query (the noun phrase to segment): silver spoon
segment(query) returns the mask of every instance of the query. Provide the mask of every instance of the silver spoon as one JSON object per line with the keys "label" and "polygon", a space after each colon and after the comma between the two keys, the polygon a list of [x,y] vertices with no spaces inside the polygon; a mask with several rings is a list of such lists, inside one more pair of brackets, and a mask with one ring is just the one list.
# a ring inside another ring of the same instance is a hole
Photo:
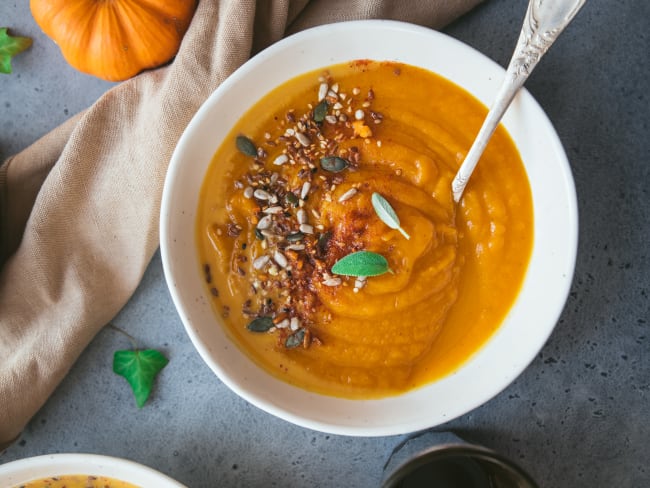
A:
{"label": "silver spoon", "polygon": [[587,0],[530,0],[518,42],[506,72],[505,79],[497,95],[475,140],[452,182],[452,189],[454,201],[459,202],[466,185],[493,133],[517,92],[522,86],[539,61],[564,29],[571,21]]}

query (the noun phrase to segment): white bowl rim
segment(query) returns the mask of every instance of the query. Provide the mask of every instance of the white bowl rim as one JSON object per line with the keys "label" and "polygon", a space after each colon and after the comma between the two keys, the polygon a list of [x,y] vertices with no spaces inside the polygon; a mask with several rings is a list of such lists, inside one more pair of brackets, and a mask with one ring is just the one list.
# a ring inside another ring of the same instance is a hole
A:
{"label": "white bowl rim", "polygon": [[185,486],[162,473],[145,465],[127,459],[97,454],[75,453],[56,453],[42,455],[16,460],[0,465],[0,486],[7,487],[12,487],[28,482],[53,476],[72,475],[83,475],[104,476],[140,486],[155,486],[159,488],[186,488]]}
{"label": "white bowl rim", "polygon": [[[348,400],[320,395],[295,388],[268,375],[263,390],[249,384],[250,377],[232,379],[228,365],[215,360],[209,346],[204,342],[192,319],[193,312],[176,281],[180,272],[173,254],[180,245],[171,234],[173,219],[194,212],[194,208],[175,208],[175,185],[183,168],[183,154],[192,143],[194,132],[218,102],[260,64],[299,44],[306,51],[305,45],[324,36],[334,38],[354,31],[358,38],[377,32],[399,34],[423,39],[465,56],[488,74],[478,92],[461,85],[486,105],[490,104],[504,74],[502,67],[475,49],[445,34],[423,27],[403,22],[384,20],[363,20],[324,25],[305,30],[281,40],[258,54],[239,68],[216,89],[199,109],[181,137],[171,159],[163,191],[160,222],[161,238],[161,254],[165,276],[171,296],[187,332],[204,361],[227,386],[247,401],[269,413],[298,425],[320,431],[343,435],[376,436],[402,434],[436,426],[465,414],[491,399],[504,389],[532,362],[551,334],[565,305],[572,282],[577,252],[578,234],[578,214],[575,187],[569,163],[559,138],[546,114],[525,87],[518,93],[503,121],[516,143],[528,128],[508,127],[508,121],[527,112],[534,115],[536,136],[544,139],[545,148],[552,156],[551,164],[558,173],[561,193],[560,214],[557,208],[535,208],[535,226],[542,212],[550,211],[563,219],[559,224],[561,245],[551,250],[543,249],[545,253],[555,254],[552,270],[535,270],[540,273],[554,273],[552,287],[545,291],[554,298],[543,312],[544,326],[527,338],[525,355],[513,348],[507,368],[498,369],[498,379],[488,384],[474,384],[481,394],[459,394],[453,404],[412,416],[401,422],[387,414],[399,410],[401,401],[408,396],[412,403],[432,401],[425,394],[432,384],[399,396],[375,400]],[[475,355],[464,363],[457,371],[433,383],[447,393],[450,382],[474,380],[468,373],[488,364],[483,357],[493,344],[523,339],[504,327],[519,306],[519,299],[502,325]],[[288,404],[297,398],[301,402],[324,404],[318,416],[311,416]],[[520,297],[527,288],[535,289],[527,295],[544,292],[531,282],[529,269]],[[350,410],[367,412],[376,407],[376,416],[365,418],[363,414],[350,415]],[[540,170],[532,177],[528,166],[530,184],[534,186],[533,177],[546,178]],[[326,59],[318,65],[322,67],[341,62],[337,57],[332,63]],[[538,250],[537,233],[531,265]],[[438,71],[443,76],[457,83],[454,76]],[[192,302],[209,301],[203,296],[193,298]],[[455,63],[459,66],[445,69],[462,69],[463,63]],[[219,353],[228,354],[226,345]],[[291,400],[279,397],[295,395]],[[348,60],[360,58],[351,54]],[[311,67],[296,73],[311,71]],[[283,393],[271,393],[279,389]],[[526,157],[521,154],[526,166]]]}

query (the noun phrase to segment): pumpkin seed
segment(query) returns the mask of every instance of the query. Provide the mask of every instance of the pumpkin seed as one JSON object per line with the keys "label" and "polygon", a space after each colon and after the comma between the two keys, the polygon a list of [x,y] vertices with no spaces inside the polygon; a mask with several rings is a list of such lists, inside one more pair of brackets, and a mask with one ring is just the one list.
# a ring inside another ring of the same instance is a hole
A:
{"label": "pumpkin seed", "polygon": [[263,234],[262,234],[260,229],[256,228],[255,228],[254,232],[257,239],[262,240],[266,239],[265,238]]}
{"label": "pumpkin seed", "polygon": [[257,157],[257,149],[254,143],[247,137],[243,135],[236,136],[236,145],[240,152],[248,156],[253,157]]}
{"label": "pumpkin seed", "polygon": [[304,238],[304,234],[301,232],[295,232],[286,236],[286,240],[290,242],[296,242],[301,240]]}
{"label": "pumpkin seed", "polygon": [[324,99],[314,108],[313,115],[313,120],[318,123],[322,123],[326,116],[328,111],[329,105],[326,99]]}
{"label": "pumpkin seed", "polygon": [[331,172],[335,173],[339,172],[343,170],[349,166],[349,162],[345,159],[337,156],[328,156],[320,159],[320,165],[322,169]]}
{"label": "pumpkin seed", "polygon": [[285,343],[285,347],[290,348],[294,348],[301,345],[303,342],[305,334],[305,328],[300,328],[294,333],[287,337]]}
{"label": "pumpkin seed", "polygon": [[250,322],[247,326],[247,329],[253,332],[266,332],[270,330],[274,325],[272,318],[267,316],[259,317]]}
{"label": "pumpkin seed", "polygon": [[287,204],[292,205],[296,208],[299,204],[299,200],[297,196],[292,192],[288,192],[285,196],[285,201],[286,199]]}

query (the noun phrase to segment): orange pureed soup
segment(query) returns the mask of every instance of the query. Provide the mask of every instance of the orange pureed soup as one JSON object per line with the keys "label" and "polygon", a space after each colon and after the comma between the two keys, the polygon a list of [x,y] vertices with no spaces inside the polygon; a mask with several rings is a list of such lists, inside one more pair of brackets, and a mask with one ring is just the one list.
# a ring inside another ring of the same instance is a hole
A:
{"label": "orange pureed soup", "polygon": [[64,475],[60,476],[50,477],[23,483],[14,488],[138,488],[137,486],[126,482],[103,476],[75,475]]}
{"label": "orange pureed soup", "polygon": [[308,390],[348,398],[374,398],[398,394],[428,383],[453,371],[478,350],[500,325],[519,292],[531,254],[533,235],[532,197],[525,170],[513,142],[502,127],[496,131],[458,206],[453,202],[450,185],[486,114],[485,107],[460,87],[426,70],[398,63],[363,61],[337,65],[292,79],[263,98],[241,118],[212,159],[201,190],[197,221],[197,242],[206,285],[218,315],[239,347],[265,370],[283,380]]}

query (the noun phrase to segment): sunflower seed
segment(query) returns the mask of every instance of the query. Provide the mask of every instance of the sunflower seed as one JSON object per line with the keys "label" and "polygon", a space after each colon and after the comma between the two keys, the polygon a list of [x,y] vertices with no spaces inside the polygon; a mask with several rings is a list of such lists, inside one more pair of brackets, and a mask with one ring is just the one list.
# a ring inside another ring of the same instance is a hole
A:
{"label": "sunflower seed", "polygon": [[321,83],[319,87],[318,98],[318,102],[322,101],[325,97],[328,91],[328,85],[325,83]]}
{"label": "sunflower seed", "polygon": [[299,227],[299,229],[302,233],[307,234],[313,234],[314,230],[313,231],[313,226],[306,224],[301,224]]}
{"label": "sunflower seed", "polygon": [[307,215],[305,210],[301,208],[301,209],[298,210],[296,215],[299,224],[303,224],[307,223]]}
{"label": "sunflower seed", "polygon": [[256,227],[261,231],[267,229],[271,226],[272,220],[270,215],[266,215],[260,219]]}
{"label": "sunflower seed", "polygon": [[354,196],[357,192],[357,189],[353,188],[351,188],[338,198],[338,202],[343,202],[348,200]]}
{"label": "sunflower seed", "polygon": [[266,255],[262,255],[253,261],[253,265],[254,269],[259,270],[260,270],[266,266],[270,260],[270,257]]}
{"label": "sunflower seed", "polygon": [[277,251],[276,250],[273,256],[274,261],[282,268],[286,268],[288,264],[288,262],[286,258],[281,252]]}
{"label": "sunflower seed", "polygon": [[300,198],[304,200],[308,194],[310,189],[311,189],[311,183],[307,181],[303,184],[300,196]]}
{"label": "sunflower seed", "polygon": [[303,147],[307,147],[311,144],[311,140],[303,133],[299,132],[295,134],[295,136],[298,141]]}
{"label": "sunflower seed", "polygon": [[290,320],[290,329],[293,331],[295,331],[299,329],[301,324],[300,323],[299,319],[296,317],[292,317]]}
{"label": "sunflower seed", "polygon": [[301,251],[305,249],[305,245],[301,244],[293,244],[289,245],[285,248],[286,250]]}
{"label": "sunflower seed", "polygon": [[329,278],[323,281],[323,285],[331,287],[337,286],[341,285],[342,282],[340,278],[335,278]]}
{"label": "sunflower seed", "polygon": [[275,159],[273,162],[274,165],[278,165],[279,166],[285,164],[289,159],[287,155],[286,154],[282,154],[275,158]]}
{"label": "sunflower seed", "polygon": [[279,206],[272,206],[263,210],[263,213],[268,214],[276,214],[280,213],[284,210],[283,207]]}
{"label": "sunflower seed", "polygon": [[260,200],[270,200],[272,196],[270,196],[272,195],[264,190],[257,188],[259,189],[254,190],[254,194],[253,192],[254,197]]}
{"label": "sunflower seed", "polygon": [[290,320],[288,319],[284,319],[274,326],[278,327],[276,328],[282,329],[287,328],[290,324]]}

